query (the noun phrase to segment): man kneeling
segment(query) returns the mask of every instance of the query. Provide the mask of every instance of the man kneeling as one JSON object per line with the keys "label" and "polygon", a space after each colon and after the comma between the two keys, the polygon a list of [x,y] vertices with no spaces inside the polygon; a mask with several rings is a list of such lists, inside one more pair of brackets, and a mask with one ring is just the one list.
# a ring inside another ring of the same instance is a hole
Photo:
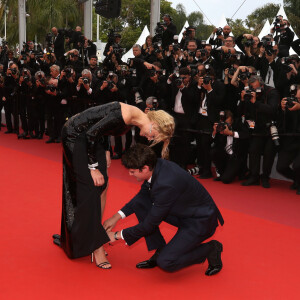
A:
{"label": "man kneeling", "polygon": [[[172,272],[193,264],[201,263],[208,259],[209,266],[204,274],[211,275],[218,273],[222,268],[221,253],[223,248],[220,242],[213,240],[207,243],[201,243],[213,235],[219,222],[222,226],[224,221],[215,203],[204,187],[186,171],[174,163],[163,159],[158,159],[152,149],[145,145],[137,144],[129,149],[122,158],[122,164],[128,169],[131,176],[135,176],[138,181],[144,181],[138,194],[117,213],[104,222],[104,227],[108,232],[111,242],[122,238],[129,246],[144,236],[149,250],[157,250],[150,259],[137,264],[137,268],[151,268],[157,266],[166,271]],[[178,227],[178,231],[167,245],[159,230],[159,225],[163,221]],[[119,220],[132,214],[136,214],[139,224],[116,232],[111,231]]]}

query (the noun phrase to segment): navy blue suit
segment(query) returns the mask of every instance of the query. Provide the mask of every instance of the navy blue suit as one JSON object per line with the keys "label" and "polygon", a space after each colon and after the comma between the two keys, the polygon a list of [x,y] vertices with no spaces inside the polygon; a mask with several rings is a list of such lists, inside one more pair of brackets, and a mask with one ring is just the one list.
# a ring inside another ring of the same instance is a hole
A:
{"label": "navy blue suit", "polygon": [[[162,249],[157,260],[157,264],[166,271],[175,271],[192,264],[204,262],[210,250],[210,245],[200,243],[213,235],[218,225],[218,219],[223,226],[223,219],[216,205],[211,197],[204,187],[194,178],[187,172],[174,163],[163,159],[158,159],[157,163],[154,169],[150,186],[148,182],[144,182],[139,193],[128,203],[121,209],[126,216],[135,213],[139,221],[137,225],[123,230],[123,236],[128,245],[131,245],[144,236],[149,250],[158,249]],[[166,244],[160,232],[158,227],[162,221],[164,221],[178,227],[178,231],[169,243]]]}

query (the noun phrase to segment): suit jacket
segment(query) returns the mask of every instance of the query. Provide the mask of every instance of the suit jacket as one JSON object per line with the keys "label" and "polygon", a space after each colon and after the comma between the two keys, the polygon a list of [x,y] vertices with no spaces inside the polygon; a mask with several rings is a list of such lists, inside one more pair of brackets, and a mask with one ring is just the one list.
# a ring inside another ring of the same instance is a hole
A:
{"label": "suit jacket", "polygon": [[[123,236],[128,245],[131,245],[141,238],[152,233],[162,221],[176,218],[179,229],[182,228],[187,231],[187,235],[192,234],[201,236],[214,231],[218,224],[218,219],[223,226],[224,221],[215,203],[210,195],[200,183],[183,169],[174,163],[163,159],[158,159],[157,163],[154,169],[149,192],[153,205],[144,221],[135,226],[123,230]],[[127,216],[133,213],[130,202],[122,208],[123,213]]]}
{"label": "suit jacket", "polygon": [[64,40],[65,40],[63,35],[59,33],[58,34],[56,38],[55,37],[54,46],[54,52],[56,56],[57,59],[59,59],[59,58],[64,56],[65,51],[64,46]]}

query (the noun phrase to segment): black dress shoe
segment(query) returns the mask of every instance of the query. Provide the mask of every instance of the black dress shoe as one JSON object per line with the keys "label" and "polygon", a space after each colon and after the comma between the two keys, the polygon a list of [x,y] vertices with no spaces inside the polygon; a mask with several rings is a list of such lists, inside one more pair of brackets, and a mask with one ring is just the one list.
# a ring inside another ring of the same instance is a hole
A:
{"label": "black dress shoe", "polygon": [[62,237],[58,234],[53,234],[52,237],[54,239],[59,239]]}
{"label": "black dress shoe", "polygon": [[55,143],[61,143],[61,138],[57,138],[55,141]]}
{"label": "black dress shoe", "polygon": [[60,247],[61,245],[60,239],[54,239],[53,242],[54,244]]}
{"label": "black dress shoe", "polygon": [[223,267],[221,257],[221,253],[223,250],[223,245],[219,242],[215,240],[213,240],[208,243],[210,243],[212,248],[207,257],[207,258],[209,265],[205,273],[205,275],[210,276],[216,274],[221,271],[222,267]]}
{"label": "black dress shoe", "polygon": [[242,186],[248,186],[255,185],[259,185],[260,183],[259,179],[258,179],[254,177],[250,177],[249,179],[244,182],[241,183]]}
{"label": "black dress shoe", "polygon": [[43,134],[41,133],[39,133],[37,137],[37,139],[43,139]]}
{"label": "black dress shoe", "polygon": [[111,158],[112,160],[116,160],[121,158],[121,155],[117,154],[113,155]]}
{"label": "black dress shoe", "polygon": [[3,133],[8,134],[14,133],[13,130],[8,130]]}
{"label": "black dress shoe", "polygon": [[23,132],[23,133],[18,135],[18,139],[29,139],[28,132]]}
{"label": "black dress shoe", "polygon": [[55,143],[55,139],[51,138],[49,138],[45,143],[49,144],[50,143]]}
{"label": "black dress shoe", "polygon": [[261,178],[261,183],[262,187],[266,188],[270,188],[270,186],[269,179],[267,178]]}
{"label": "black dress shoe", "polygon": [[153,268],[157,266],[156,260],[154,260],[148,259],[150,260],[143,261],[137,264],[136,267],[137,268],[146,269]]}
{"label": "black dress shoe", "polygon": [[220,176],[213,179],[215,181],[221,181],[221,177]]}
{"label": "black dress shoe", "polygon": [[140,268],[145,269],[153,268],[157,266],[157,258],[160,252],[160,249],[157,249],[153,256],[148,260],[144,261],[141,262],[136,265],[136,268]]}

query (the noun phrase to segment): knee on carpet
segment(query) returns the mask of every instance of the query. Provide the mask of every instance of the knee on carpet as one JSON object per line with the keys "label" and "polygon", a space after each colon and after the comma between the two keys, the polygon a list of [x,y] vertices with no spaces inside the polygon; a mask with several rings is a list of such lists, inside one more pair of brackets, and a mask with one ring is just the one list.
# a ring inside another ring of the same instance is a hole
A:
{"label": "knee on carpet", "polygon": [[175,264],[176,260],[171,260],[166,258],[162,256],[159,256],[157,259],[157,265],[162,269],[165,271],[169,272],[173,272],[177,270],[177,265]]}

